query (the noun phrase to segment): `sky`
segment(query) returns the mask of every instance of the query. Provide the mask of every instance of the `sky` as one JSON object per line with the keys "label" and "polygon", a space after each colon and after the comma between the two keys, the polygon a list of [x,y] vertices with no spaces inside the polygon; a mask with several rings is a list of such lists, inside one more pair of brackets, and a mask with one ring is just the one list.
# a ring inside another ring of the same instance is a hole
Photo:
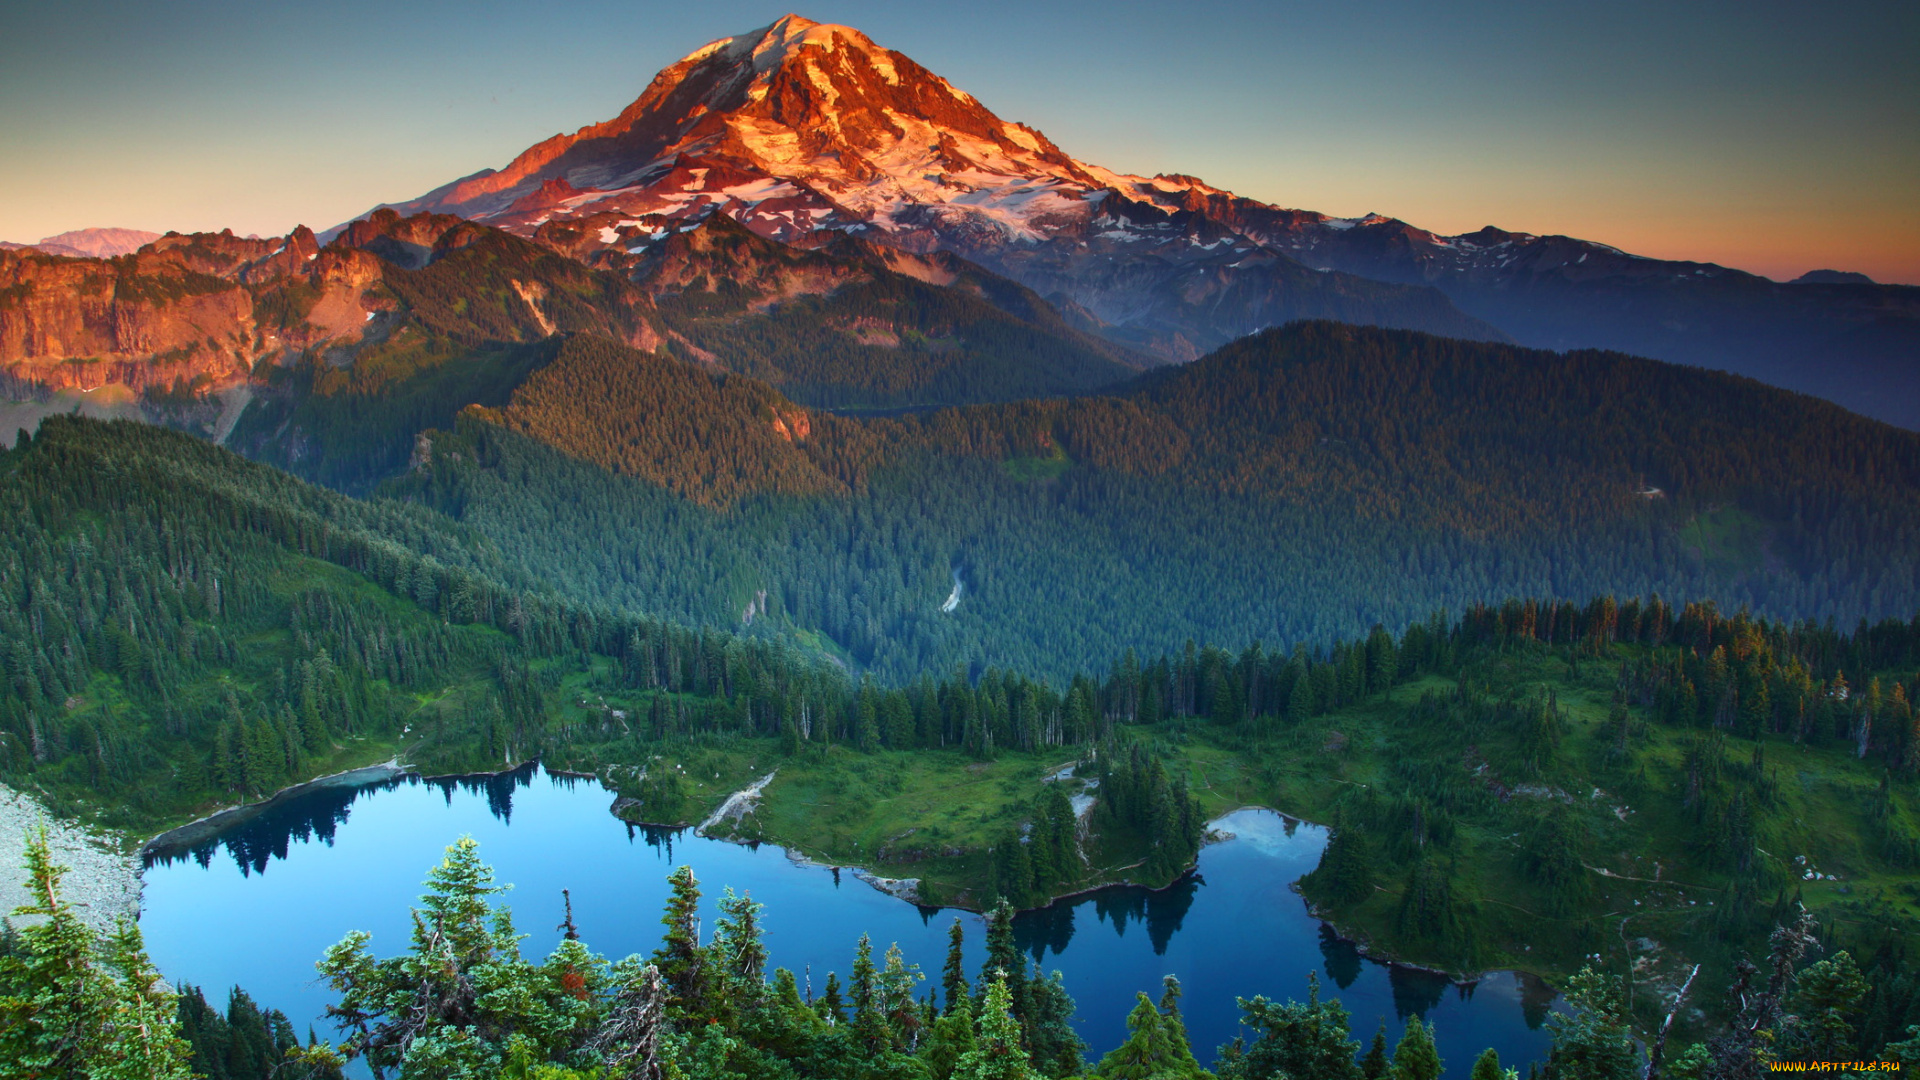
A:
{"label": "sky", "polygon": [[[1912,0],[1507,2],[1221,0],[911,4],[821,0],[798,14],[855,26],[969,91],[1004,118],[1034,125],[1075,157],[1128,173],[1183,172],[1262,201],[1349,217],[1376,211],[1446,235],[1487,226],[1594,240],[1647,256],[1713,261],[1785,280],[1815,268],[1862,271],[1881,281],[1920,284],[1920,11]],[[276,3],[272,0],[0,0],[0,238],[22,242],[89,226],[282,234],[299,222],[321,229],[486,167],[500,167],[536,140],[616,115],[660,69],[708,41],[768,24],[788,9],[732,0],[589,0]]]}

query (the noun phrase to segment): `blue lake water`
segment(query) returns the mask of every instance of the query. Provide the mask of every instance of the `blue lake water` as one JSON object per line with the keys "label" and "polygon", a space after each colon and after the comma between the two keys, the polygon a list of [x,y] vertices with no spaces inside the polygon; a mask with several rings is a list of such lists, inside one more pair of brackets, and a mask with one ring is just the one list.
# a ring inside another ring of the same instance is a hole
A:
{"label": "blue lake water", "polygon": [[[408,941],[408,910],[446,845],[472,835],[503,884],[528,955],[543,956],[559,940],[565,887],[583,940],[609,958],[653,951],[658,942],[669,871],[691,864],[707,896],[707,927],[717,914],[712,903],[728,885],[762,902],[771,959],[821,990],[829,971],[847,972],[860,933],[870,934],[879,953],[893,942],[937,984],[955,914],[965,925],[970,976],[984,958],[984,932],[978,915],[921,908],[885,895],[846,872],[796,865],[772,845],[752,848],[676,832],[631,828],[607,813],[612,796],[596,784],[529,770],[511,776],[455,782],[410,779],[366,788],[310,792],[196,849],[153,860],[146,872],[142,926],[153,960],[171,980],[202,986],[218,1008],[233,984],[327,1038],[337,1037],[323,1019],[328,992],[315,981],[313,962],[351,929],[368,930],[377,955],[398,953]],[[1289,886],[1318,863],[1326,832],[1263,810],[1244,810],[1217,823],[1236,837],[1204,848],[1196,875],[1165,891],[1116,887],[1019,917],[1016,937],[1045,970],[1060,970],[1079,1007],[1077,1022],[1094,1060],[1125,1038],[1124,1020],[1138,990],[1157,997],[1163,975],[1177,975],[1187,991],[1183,1006],[1196,1054],[1204,1062],[1241,1030],[1234,997],[1305,998],[1310,971],[1350,1012],[1355,1036],[1365,1043],[1384,1019],[1391,1044],[1412,1014],[1432,1022],[1449,1071],[1462,1076],[1481,1050],[1492,1045],[1509,1068],[1544,1058],[1553,993],[1536,979],[1497,972],[1464,989],[1439,976],[1368,960],[1326,930]]]}

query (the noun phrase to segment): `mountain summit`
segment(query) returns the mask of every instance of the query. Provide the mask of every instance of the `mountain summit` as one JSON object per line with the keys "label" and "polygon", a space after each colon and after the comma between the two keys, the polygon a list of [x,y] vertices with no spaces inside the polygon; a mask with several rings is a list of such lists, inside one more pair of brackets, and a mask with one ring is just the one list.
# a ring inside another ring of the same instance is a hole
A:
{"label": "mountain summit", "polygon": [[919,231],[976,232],[976,243],[1044,239],[1061,227],[1088,222],[1112,189],[1177,210],[1192,189],[1212,190],[1189,178],[1129,178],[1077,161],[1031,127],[1002,120],[968,94],[898,52],[879,46],[859,30],[788,15],[764,29],[711,42],[659,73],[644,93],[616,118],[538,143],[499,172],[482,172],[395,208],[405,212],[450,212],[519,230],[602,212],[682,218],[722,210],[764,235],[791,241],[823,228],[911,235]]}
{"label": "mountain summit", "polygon": [[1262,203],[1183,175],[1131,176],[1077,160],[1032,127],[1001,119],[965,91],[853,28],[788,15],[762,30],[714,41],[667,68],[617,118],[537,143],[499,171],[482,171],[393,208],[448,213],[493,224],[603,268],[633,271],[651,246],[720,212],[769,239],[811,248],[845,233],[909,252],[950,251],[1031,288],[1091,331],[1168,360],[1184,360],[1260,329],[1298,318],[1327,318],[1553,348],[1607,348],[1733,371],[1829,398],[1872,415],[1920,428],[1920,289],[1856,282],[1786,285],[1714,264],[1647,259],[1581,239],[1488,228],[1448,237],[1381,214],[1349,219]]}

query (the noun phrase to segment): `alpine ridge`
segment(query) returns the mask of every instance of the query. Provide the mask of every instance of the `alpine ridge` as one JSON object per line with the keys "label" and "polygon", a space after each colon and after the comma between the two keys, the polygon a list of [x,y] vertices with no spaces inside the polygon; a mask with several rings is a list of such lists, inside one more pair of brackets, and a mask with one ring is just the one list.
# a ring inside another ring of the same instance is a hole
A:
{"label": "alpine ridge", "polygon": [[667,236],[718,212],[785,244],[814,245],[823,231],[850,233],[913,252],[949,251],[1019,281],[1114,340],[1173,361],[1185,361],[1238,337],[1297,318],[1329,318],[1556,349],[1602,347],[1731,371],[1820,396],[1909,427],[1920,420],[1920,289],[1856,281],[1779,283],[1718,265],[1644,258],[1594,242],[1493,228],[1447,237],[1378,213],[1351,219],[1259,202],[1182,175],[1134,176],[1077,160],[1031,126],[1002,120],[967,92],[854,29],[787,15],[764,29],[712,42],[665,69],[619,117],[548,138],[501,169],[481,171],[394,208],[461,215],[572,251],[596,265],[625,269]]}

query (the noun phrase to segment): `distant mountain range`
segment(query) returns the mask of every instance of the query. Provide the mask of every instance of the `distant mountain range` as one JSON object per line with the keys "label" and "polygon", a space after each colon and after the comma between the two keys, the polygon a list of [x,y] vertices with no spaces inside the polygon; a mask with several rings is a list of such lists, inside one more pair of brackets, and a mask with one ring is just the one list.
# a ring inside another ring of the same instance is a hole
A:
{"label": "distant mountain range", "polygon": [[[540,142],[500,171],[486,170],[317,237],[303,228],[279,240],[90,229],[0,251],[0,374],[46,390],[124,385],[140,393],[222,390],[318,349],[338,368],[433,308],[438,348],[587,329],[761,378],[804,406],[891,408],[996,401],[1093,390],[1160,363],[1187,361],[1255,331],[1300,319],[1325,319],[1562,350],[1594,346],[1730,371],[1830,399],[1871,417],[1920,428],[1920,287],[1876,285],[1862,275],[1822,269],[1785,284],[1715,265],[1651,260],[1578,239],[1488,229],[1445,237],[1378,214],[1351,220],[1259,203],[1182,175],[1128,176],[1074,159],[1035,129],[1001,120],[970,95],[856,30],[788,16],[762,30],[713,42],[666,69],[620,117]],[[489,261],[471,252],[436,270],[439,260],[476,246],[541,279],[508,274],[463,305],[455,268]],[[395,284],[416,278],[434,286],[435,305]],[[140,253],[107,266],[89,262],[137,248]]]}
{"label": "distant mountain range", "polygon": [[1713,264],[1645,259],[1590,241],[1496,229],[1446,237],[1379,214],[1353,220],[1269,205],[1179,175],[1129,176],[1076,160],[1033,128],[1001,120],[969,94],[854,29],[788,16],[765,29],[713,42],[668,68],[619,117],[542,141],[499,171],[482,170],[395,208],[461,215],[564,249],[593,265],[626,269],[671,233],[718,212],[783,243],[813,245],[823,231],[851,233],[911,252],[951,251],[1022,283],[1108,337],[1173,361],[1186,360],[1237,337],[1293,318],[1321,317],[1558,349],[1600,347],[1737,372],[1824,397],[1908,427],[1920,426],[1920,287],[1875,285],[1861,276],[1820,272],[1788,285]]}
{"label": "distant mountain range", "polygon": [[116,228],[86,228],[62,233],[44,238],[32,245],[0,241],[0,249],[7,250],[35,249],[46,254],[74,257],[109,258],[133,253],[143,246],[160,238],[162,234],[139,230]]}

